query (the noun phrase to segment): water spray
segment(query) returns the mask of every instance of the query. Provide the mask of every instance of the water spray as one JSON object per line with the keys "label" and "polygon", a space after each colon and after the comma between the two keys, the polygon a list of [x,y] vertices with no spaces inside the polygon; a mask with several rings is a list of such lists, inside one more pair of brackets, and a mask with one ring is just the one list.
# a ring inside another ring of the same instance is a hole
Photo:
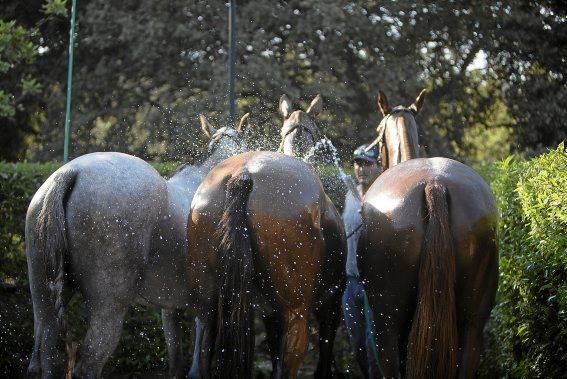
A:
{"label": "water spray", "polygon": [[309,163],[312,158],[318,153],[330,152],[331,156],[332,162],[338,171],[340,178],[346,186],[358,200],[362,201],[354,180],[352,176],[345,173],[341,165],[337,149],[336,149],[332,143],[328,138],[324,136],[312,146],[303,159],[304,161]]}

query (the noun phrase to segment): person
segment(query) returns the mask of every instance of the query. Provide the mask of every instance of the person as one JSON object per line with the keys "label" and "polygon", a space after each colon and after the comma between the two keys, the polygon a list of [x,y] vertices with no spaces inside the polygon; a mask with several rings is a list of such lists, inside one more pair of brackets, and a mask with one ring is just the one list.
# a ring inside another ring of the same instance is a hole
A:
{"label": "person", "polygon": [[362,221],[360,213],[361,199],[376,179],[383,171],[379,163],[379,156],[377,147],[367,150],[368,145],[362,145],[354,151],[352,160],[355,177],[358,183],[357,192],[348,191],[345,198],[345,204],[342,217],[344,222],[348,248],[346,268],[347,282],[342,301],[343,311],[347,332],[357,360],[360,367],[366,377],[374,377],[378,376],[375,350],[371,333],[367,326],[374,325],[369,308],[365,313],[364,305],[366,294],[360,278],[357,262],[357,246],[361,231]]}

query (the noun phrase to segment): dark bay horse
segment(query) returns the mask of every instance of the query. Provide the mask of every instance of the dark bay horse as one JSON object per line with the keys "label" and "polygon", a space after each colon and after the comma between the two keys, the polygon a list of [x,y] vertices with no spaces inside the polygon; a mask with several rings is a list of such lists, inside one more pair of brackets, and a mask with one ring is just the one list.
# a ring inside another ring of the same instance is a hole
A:
{"label": "dark bay horse", "polygon": [[378,142],[382,144],[382,158],[389,168],[373,184],[364,197],[362,208],[363,227],[358,249],[361,274],[365,282],[376,323],[376,341],[383,375],[390,377],[429,378],[473,378],[479,361],[483,328],[493,305],[498,281],[497,210],[490,188],[478,174],[464,164],[445,158],[413,159],[417,153],[417,134],[413,132],[415,123],[414,116],[420,110],[424,92],[409,109],[404,107],[389,108],[385,96],[379,95],[379,106],[385,117],[381,124],[385,131],[379,133]]}
{"label": "dark bay horse", "polygon": [[[202,179],[215,164],[246,149],[239,130],[226,127],[216,130],[201,115],[201,126],[209,139],[209,157],[199,166],[184,166],[168,180],[161,177],[155,169],[141,159],[129,155],[113,152],[88,154],[75,159],[54,172],[34,195],[27,212],[25,235],[29,277],[34,311],[34,346],[28,373],[30,377],[63,377],[65,358],[61,344],[64,338],[70,346],[64,311],[69,292],[77,288],[85,299],[88,318],[88,328],[78,353],[78,360],[73,373],[76,377],[99,378],[104,365],[114,350],[119,340],[126,311],[131,304],[141,303],[162,307],[163,325],[170,358],[170,376],[183,377],[178,310],[191,305],[187,281],[187,250],[186,229],[191,200]],[[239,129],[247,123],[244,117]]]}
{"label": "dark bay horse", "polygon": [[[199,297],[198,303],[202,304],[200,318],[205,329],[203,347],[212,346],[216,340],[217,375],[224,377],[251,378],[254,333],[252,322],[253,308],[259,308],[265,318],[275,378],[295,377],[306,352],[308,343],[308,320],[311,312],[328,315],[319,318],[321,335],[332,339],[337,322],[334,298],[343,291],[346,240],[340,216],[327,196],[317,175],[309,165],[295,158],[272,152],[248,152],[228,159],[216,166],[203,181],[193,200],[188,232],[191,274],[187,275],[196,279],[191,290]],[[321,344],[321,357],[316,376],[330,377],[332,341]],[[213,349],[204,348],[201,355],[201,372],[209,373]]]}

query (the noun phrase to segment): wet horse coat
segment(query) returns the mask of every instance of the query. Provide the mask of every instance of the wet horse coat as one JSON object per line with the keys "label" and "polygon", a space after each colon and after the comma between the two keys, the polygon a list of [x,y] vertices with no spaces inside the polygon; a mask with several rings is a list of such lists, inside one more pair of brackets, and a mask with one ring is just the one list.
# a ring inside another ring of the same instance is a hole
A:
{"label": "wet horse coat", "polygon": [[67,290],[78,289],[85,299],[88,318],[88,329],[80,348],[74,375],[81,377],[100,377],[104,365],[118,343],[125,313],[130,305],[138,302],[163,307],[164,329],[170,357],[170,375],[181,377],[182,369],[179,328],[176,309],[184,309],[191,303],[186,268],[188,264],[186,228],[191,199],[202,179],[213,165],[242,149],[239,133],[231,128],[214,129],[202,117],[202,127],[211,138],[209,158],[200,166],[184,166],[169,180],[164,180],[155,169],[141,159],[121,153],[95,153],[84,155],[66,164],[51,175],[35,194],[28,209],[26,221],[26,251],[31,292],[34,308],[34,347],[28,373],[32,377],[63,377],[65,359],[61,346],[61,338],[67,336],[64,313]]}
{"label": "wet horse coat", "polygon": [[[299,366],[307,350],[308,337],[307,326],[309,316],[312,310],[331,314],[335,296],[342,291],[345,254],[345,237],[340,216],[323,190],[321,183],[310,166],[292,157],[270,152],[254,152],[238,155],[223,162],[213,169],[205,179],[194,197],[188,234],[190,251],[200,253],[192,258],[194,265],[204,267],[211,277],[217,277],[216,286],[201,287],[197,292],[203,294],[202,304],[209,303],[209,312],[200,316],[205,322],[207,341],[219,340],[216,350],[219,374],[228,377],[250,377],[253,346],[252,304],[259,304],[266,318],[268,336],[274,364],[274,377],[295,377]],[[330,374],[330,358],[318,366],[318,375],[326,377]],[[335,321],[328,317],[320,325],[322,335],[328,335]],[[208,372],[211,358],[209,350],[202,358],[202,371]],[[322,346],[322,355],[330,355],[329,346]],[[213,283],[210,279],[204,278],[199,283]]]}
{"label": "wet horse coat", "polygon": [[[390,167],[374,183],[365,195],[362,208],[363,226],[358,251],[361,272],[375,317],[377,332],[377,345],[384,376],[397,378],[401,374],[412,378],[431,377],[448,378],[458,376],[464,378],[473,377],[479,361],[483,328],[494,302],[498,278],[497,211],[494,199],[489,187],[479,175],[463,164],[447,158],[412,159],[401,163],[388,152],[394,146],[400,146],[400,151],[418,151],[416,146],[404,146],[404,140],[389,140],[386,131],[382,153]],[[408,108],[398,108],[391,119],[399,127],[398,120],[409,120],[415,122]],[[381,107],[386,115],[391,114],[384,96]]]}

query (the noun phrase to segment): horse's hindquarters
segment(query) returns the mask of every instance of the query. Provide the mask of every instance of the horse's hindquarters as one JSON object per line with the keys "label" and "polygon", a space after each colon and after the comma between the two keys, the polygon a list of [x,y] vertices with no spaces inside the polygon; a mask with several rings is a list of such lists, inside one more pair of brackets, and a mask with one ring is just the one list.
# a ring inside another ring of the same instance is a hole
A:
{"label": "horse's hindquarters", "polygon": [[[334,234],[331,220],[328,216],[327,199],[320,182],[311,168],[296,159],[278,154],[261,152],[242,154],[223,162],[210,172],[195,195],[188,227],[189,250],[191,255],[191,267],[199,267],[206,275],[201,277],[199,291],[210,295],[202,298],[212,316],[220,306],[215,308],[215,296],[225,298],[227,294],[222,293],[226,275],[231,271],[220,267],[226,260],[226,253],[239,254],[245,259],[248,249],[234,249],[234,246],[250,246],[253,260],[253,278],[247,288],[256,289],[255,298],[268,305],[271,310],[270,319],[280,326],[268,331],[280,352],[274,351],[279,357],[277,371],[295,373],[307,349],[307,323],[310,312],[314,309],[315,299],[320,287],[333,285],[322,281],[323,275],[323,265],[328,265],[328,256],[343,253],[343,263],[340,269],[344,271],[344,232],[340,224],[334,225]],[[233,224],[246,236],[231,235],[227,226]],[[231,333],[229,328],[224,324],[217,329],[219,333]],[[247,290],[237,294],[243,297],[248,296]],[[340,220],[335,210],[335,221]],[[330,248],[342,242],[343,246]],[[328,235],[321,231],[329,228]],[[244,264],[243,269],[251,269]]]}
{"label": "horse's hindquarters", "polygon": [[[466,166],[447,159],[436,158],[432,159],[417,159],[405,162],[387,171],[375,182],[366,195],[362,210],[364,225],[359,246],[361,271],[367,282],[368,293],[377,319],[378,343],[384,350],[385,374],[396,376],[403,368],[409,331],[416,316],[416,307],[424,302],[416,298],[426,299],[430,296],[449,296],[448,290],[456,299],[439,313],[456,314],[457,339],[459,346],[434,348],[436,352],[447,348],[461,351],[460,361],[461,373],[473,372],[478,362],[479,335],[491,309],[497,282],[496,209],[493,198],[488,187],[480,177]],[[453,271],[453,285],[446,289],[440,284],[434,284],[431,293],[424,293],[424,283],[440,283],[436,279]],[[441,217],[440,225],[432,227],[433,218],[446,208],[446,221]],[[426,199],[426,193],[435,187],[439,191],[434,200]],[[449,232],[440,234],[431,228],[443,227],[445,221]],[[434,262],[430,268],[425,269],[424,262]],[[454,260],[445,260],[451,255],[454,250]],[[439,268],[446,264],[447,273]]]}

